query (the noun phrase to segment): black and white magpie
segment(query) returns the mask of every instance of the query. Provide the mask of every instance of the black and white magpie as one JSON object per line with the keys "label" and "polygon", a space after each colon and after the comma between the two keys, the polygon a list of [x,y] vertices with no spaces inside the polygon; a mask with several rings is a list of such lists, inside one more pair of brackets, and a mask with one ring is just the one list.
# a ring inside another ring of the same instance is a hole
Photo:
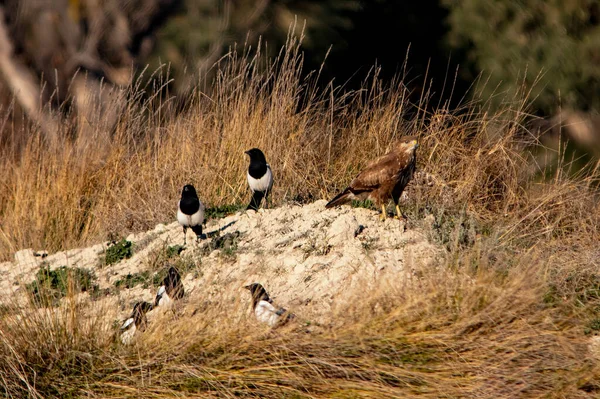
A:
{"label": "black and white magpie", "polygon": [[259,148],[253,148],[245,152],[250,158],[250,162],[247,174],[247,178],[249,186],[252,192],[252,197],[247,209],[252,209],[257,211],[264,196],[266,203],[268,200],[268,196],[271,190],[273,183],[273,176],[270,166],[267,162],[264,154]]}
{"label": "black and white magpie", "polygon": [[125,321],[121,327],[121,342],[126,345],[131,343],[136,332],[137,331],[143,332],[145,330],[147,323],[146,312],[153,310],[153,305],[147,302],[142,301],[135,303],[132,313],[129,318]]}
{"label": "black and white magpie", "polygon": [[179,272],[171,265],[157,293],[154,306],[169,307],[173,304],[173,301],[183,298],[184,294],[184,289]]}
{"label": "black and white magpie", "polygon": [[188,184],[183,187],[181,195],[181,199],[179,200],[177,214],[177,219],[179,223],[183,228],[184,236],[184,246],[186,243],[186,232],[189,227],[197,235],[197,240],[201,239],[202,233],[202,223],[204,222],[205,206],[199,199],[195,189],[193,185]]}
{"label": "black and white magpie", "polygon": [[267,324],[272,327],[283,325],[296,316],[290,313],[286,309],[279,307],[275,307],[271,299],[262,285],[258,283],[253,283],[243,287],[250,291],[252,295],[254,314],[259,321]]}

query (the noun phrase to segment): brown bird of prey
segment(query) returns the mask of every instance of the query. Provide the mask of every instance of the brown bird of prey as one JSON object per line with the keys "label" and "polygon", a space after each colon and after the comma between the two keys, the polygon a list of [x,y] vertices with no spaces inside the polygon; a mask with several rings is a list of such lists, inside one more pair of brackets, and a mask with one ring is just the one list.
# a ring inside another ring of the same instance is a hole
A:
{"label": "brown bird of prey", "polygon": [[354,178],[346,189],[326,204],[326,208],[331,208],[335,206],[344,204],[352,200],[364,200],[369,199],[382,209],[382,221],[386,218],[386,205],[391,196],[395,203],[398,218],[404,217],[398,205],[401,194],[412,177],[416,166],[416,149],[418,145],[415,135],[402,138],[394,144],[392,151],[370,162],[363,171]]}

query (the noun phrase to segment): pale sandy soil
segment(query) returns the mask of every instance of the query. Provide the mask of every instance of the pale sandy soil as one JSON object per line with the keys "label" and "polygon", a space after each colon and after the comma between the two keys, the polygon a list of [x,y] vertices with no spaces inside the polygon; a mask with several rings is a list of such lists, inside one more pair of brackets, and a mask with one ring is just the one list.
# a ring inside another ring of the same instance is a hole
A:
{"label": "pale sandy soil", "polygon": [[[198,312],[208,303],[220,303],[222,308],[249,315],[250,294],[241,286],[254,282],[261,282],[277,303],[288,308],[305,319],[323,321],[334,311],[335,307],[363,292],[384,287],[400,288],[415,275],[415,271],[429,270],[434,272],[443,251],[427,240],[427,233],[390,217],[382,223],[376,211],[346,206],[325,210],[325,200],[305,205],[285,205],[274,209],[240,212],[222,219],[210,220],[204,230],[210,237],[198,243],[194,242],[193,232],[188,231],[188,247],[179,255],[196,266],[182,276],[186,294],[183,302],[186,313]],[[5,293],[0,302],[24,303],[25,284],[31,282],[42,261],[48,262],[51,268],[66,266],[91,269],[95,272],[101,289],[114,287],[114,283],[128,274],[148,270],[152,273],[166,266],[164,261],[157,265],[157,256],[169,246],[183,243],[183,233],[176,221],[167,225],[157,225],[154,230],[132,235],[126,238],[134,243],[134,256],[114,265],[101,267],[101,262],[107,243],[50,254],[42,260],[32,248],[15,253],[14,261],[0,264],[0,289]],[[99,309],[108,322],[123,319],[131,312],[134,301],[141,300],[152,302],[156,293],[156,287],[139,285],[131,289],[120,288],[94,302],[94,308]],[[228,233],[238,234],[237,248],[230,251],[202,249],[214,240],[216,230],[222,236]],[[77,296],[83,302],[90,302],[88,293]]]}

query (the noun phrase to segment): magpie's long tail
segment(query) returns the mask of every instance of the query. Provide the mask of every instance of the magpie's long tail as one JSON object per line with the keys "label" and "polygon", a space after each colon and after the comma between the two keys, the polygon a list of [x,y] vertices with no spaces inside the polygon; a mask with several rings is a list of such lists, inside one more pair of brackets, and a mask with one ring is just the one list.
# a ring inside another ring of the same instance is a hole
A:
{"label": "magpie's long tail", "polygon": [[254,191],[250,202],[246,209],[251,209],[257,211],[265,194],[265,192],[261,191]]}
{"label": "magpie's long tail", "polygon": [[351,193],[349,189],[348,188],[336,196],[325,205],[326,208],[330,208],[334,207],[338,205],[341,205],[347,202],[351,199]]}
{"label": "magpie's long tail", "polygon": [[196,234],[198,240],[202,238],[202,225],[200,224],[201,225],[191,226],[192,231]]}

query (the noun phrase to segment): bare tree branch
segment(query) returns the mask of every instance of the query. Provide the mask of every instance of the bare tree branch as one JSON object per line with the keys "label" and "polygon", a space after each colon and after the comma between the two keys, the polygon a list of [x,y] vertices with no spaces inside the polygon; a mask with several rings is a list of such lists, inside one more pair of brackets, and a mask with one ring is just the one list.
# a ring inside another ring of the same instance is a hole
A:
{"label": "bare tree branch", "polygon": [[35,82],[34,74],[24,65],[20,64],[13,56],[13,48],[4,20],[4,7],[0,6],[0,71],[9,87],[19,103],[30,119],[40,126],[51,143],[55,142],[58,130],[58,125],[52,116],[40,107],[41,92],[40,88]]}
{"label": "bare tree branch", "polygon": [[[58,0],[50,1],[28,0],[0,0],[0,75],[28,117],[42,128],[48,138],[54,140],[58,134],[60,110],[69,108],[66,103],[73,105],[77,116],[77,133],[84,141],[89,139],[102,140],[108,139],[124,103],[122,90],[130,85],[133,76],[132,69],[144,61],[139,58],[139,51],[160,25],[170,14],[178,0]],[[144,48],[144,54],[148,54],[148,49]]]}

